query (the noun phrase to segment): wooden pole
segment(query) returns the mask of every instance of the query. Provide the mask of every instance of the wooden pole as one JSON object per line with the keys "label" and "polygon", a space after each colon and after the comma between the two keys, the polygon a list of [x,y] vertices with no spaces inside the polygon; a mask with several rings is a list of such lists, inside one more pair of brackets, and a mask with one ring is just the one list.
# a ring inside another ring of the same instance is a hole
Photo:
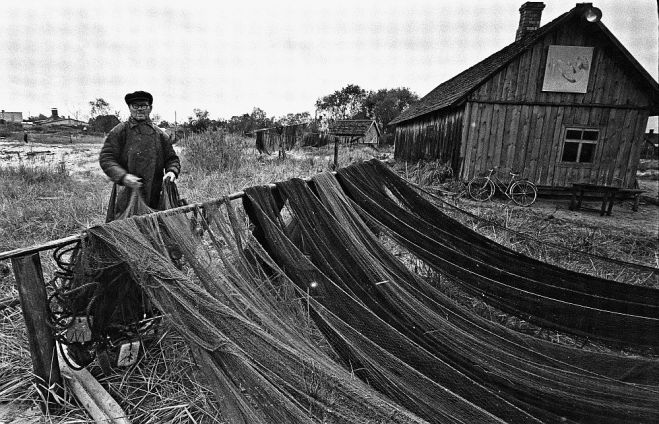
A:
{"label": "wooden pole", "polygon": [[92,375],[87,369],[83,369],[76,371],[71,369],[61,357],[61,353],[57,352],[60,359],[61,372],[68,382],[68,387],[95,422],[111,424],[130,424],[127,414]]}
{"label": "wooden pole", "polygon": [[338,169],[338,142],[339,138],[337,137],[335,137],[334,141],[334,170]]}
{"label": "wooden pole", "polygon": [[52,329],[48,324],[48,310],[46,289],[39,254],[34,252],[33,254],[12,258],[11,261],[21,304],[28,338],[35,379],[37,387],[45,402],[42,406],[44,413],[57,409],[57,399],[63,398],[63,388]]}
{"label": "wooden pole", "polygon": [[20,248],[0,253],[0,260],[7,259],[15,258],[35,253],[39,251],[47,250],[70,244],[77,242],[84,238],[82,235],[72,235],[67,237],[51,241],[35,246]]}

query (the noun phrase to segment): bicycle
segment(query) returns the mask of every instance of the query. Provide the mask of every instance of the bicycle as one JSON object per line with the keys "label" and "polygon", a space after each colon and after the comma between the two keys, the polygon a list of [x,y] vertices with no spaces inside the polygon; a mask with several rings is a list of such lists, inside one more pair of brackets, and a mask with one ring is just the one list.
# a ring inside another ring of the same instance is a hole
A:
{"label": "bicycle", "polygon": [[529,206],[533,204],[537,197],[537,188],[533,183],[525,179],[519,179],[519,173],[514,172],[510,172],[511,178],[508,182],[507,185],[498,178],[495,172],[497,169],[496,167],[489,170],[489,173],[485,176],[477,176],[471,179],[468,184],[467,191],[471,198],[477,201],[483,202],[492,198],[497,188],[510,199],[520,206]]}

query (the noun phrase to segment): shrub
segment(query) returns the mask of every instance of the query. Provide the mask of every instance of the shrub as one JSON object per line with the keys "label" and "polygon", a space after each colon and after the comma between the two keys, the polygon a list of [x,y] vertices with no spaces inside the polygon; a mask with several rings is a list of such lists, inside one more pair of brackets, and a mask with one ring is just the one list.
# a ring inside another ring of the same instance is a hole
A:
{"label": "shrub", "polygon": [[242,163],[243,155],[243,148],[246,147],[244,138],[234,134],[228,134],[223,131],[208,131],[198,134],[192,134],[182,140],[180,144],[184,149],[182,154],[192,166],[207,171],[235,171],[239,169]]}
{"label": "shrub", "polygon": [[113,128],[121,122],[115,115],[100,115],[90,120],[90,126],[94,132],[107,133]]}

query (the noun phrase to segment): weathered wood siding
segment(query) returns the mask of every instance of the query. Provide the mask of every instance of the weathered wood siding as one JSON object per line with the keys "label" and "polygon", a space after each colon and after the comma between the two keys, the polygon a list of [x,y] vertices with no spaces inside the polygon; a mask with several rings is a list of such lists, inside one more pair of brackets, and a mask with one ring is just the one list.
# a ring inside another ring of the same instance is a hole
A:
{"label": "weathered wood siding", "polygon": [[[463,127],[463,139],[460,152],[461,163],[460,176],[468,179],[480,171],[497,166],[502,168],[520,170],[527,177],[541,185],[566,186],[576,182],[619,184],[629,187],[633,184],[651,101],[644,86],[633,79],[635,75],[627,61],[617,54],[601,35],[579,31],[576,24],[566,26],[550,34],[478,87],[468,98]],[[583,94],[547,92],[541,91],[549,45],[595,46],[587,92]],[[600,135],[593,163],[583,164],[560,162],[566,127],[583,127],[599,129]]]}
{"label": "weathered wood siding", "polygon": [[449,112],[443,111],[429,114],[397,126],[395,133],[395,159],[403,160],[437,159],[443,162],[450,162],[453,169],[457,170],[459,166],[459,150],[462,133],[464,109],[460,108]]}
{"label": "weathered wood siding", "polygon": [[306,130],[307,126],[306,124],[298,124],[294,125],[288,125],[288,126],[263,129],[255,131],[256,139],[256,148],[261,152],[271,153],[276,150],[280,150],[283,146],[284,150],[289,150],[300,143]]}
{"label": "weathered wood siding", "polygon": [[[634,182],[642,141],[648,118],[648,111],[623,108],[613,108],[572,106],[505,105],[473,102],[468,104],[469,117],[464,126],[465,135],[460,154],[463,164],[460,174],[465,179],[496,166],[505,171],[515,169],[537,184],[560,187],[569,186],[574,183],[615,184],[630,188]],[[561,162],[562,149],[566,128],[588,128],[599,129],[600,135],[592,163],[569,163]]]}

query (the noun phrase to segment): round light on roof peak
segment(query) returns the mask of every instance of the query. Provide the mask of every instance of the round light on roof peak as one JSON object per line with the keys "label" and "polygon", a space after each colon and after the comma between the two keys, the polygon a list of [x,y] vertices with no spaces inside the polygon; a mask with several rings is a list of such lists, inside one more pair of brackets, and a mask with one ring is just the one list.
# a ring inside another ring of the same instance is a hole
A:
{"label": "round light on roof peak", "polygon": [[602,13],[600,9],[595,7],[589,7],[584,14],[584,18],[589,22],[594,23],[600,21],[602,16]]}

